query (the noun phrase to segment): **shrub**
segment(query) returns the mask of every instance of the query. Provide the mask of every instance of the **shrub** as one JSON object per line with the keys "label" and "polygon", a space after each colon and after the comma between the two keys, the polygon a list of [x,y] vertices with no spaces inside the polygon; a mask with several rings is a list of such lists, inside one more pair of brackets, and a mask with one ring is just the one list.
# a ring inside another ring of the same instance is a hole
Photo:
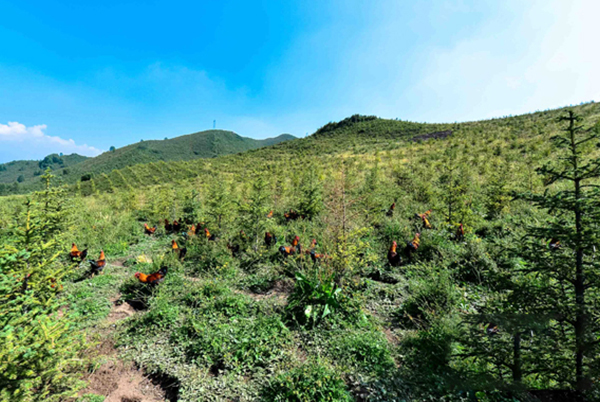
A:
{"label": "shrub", "polygon": [[340,378],[329,368],[323,365],[316,363],[309,363],[280,374],[275,378],[262,390],[262,401],[314,402],[332,402],[353,401],[353,398],[347,390],[344,381]]}
{"label": "shrub", "polygon": [[198,318],[189,318],[176,338],[183,335],[184,339],[188,339],[187,356],[198,364],[209,367],[214,371],[222,370],[246,371],[257,367],[265,367],[283,359],[286,355],[284,345],[289,344],[291,340],[290,333],[278,317],[260,315],[256,317],[237,316],[233,319],[223,315],[218,315],[210,320]]}
{"label": "shrub", "polygon": [[399,309],[397,315],[400,322],[410,327],[426,327],[437,317],[442,317],[452,311],[458,299],[456,292],[453,287],[452,282],[448,274],[444,272],[439,272],[435,276],[431,275],[416,280],[409,285],[409,295]]}
{"label": "shrub", "polygon": [[349,366],[354,366],[370,373],[382,373],[394,367],[394,362],[391,356],[390,346],[388,341],[382,333],[377,331],[348,332],[344,331],[340,336],[334,337],[328,342],[328,355]]}

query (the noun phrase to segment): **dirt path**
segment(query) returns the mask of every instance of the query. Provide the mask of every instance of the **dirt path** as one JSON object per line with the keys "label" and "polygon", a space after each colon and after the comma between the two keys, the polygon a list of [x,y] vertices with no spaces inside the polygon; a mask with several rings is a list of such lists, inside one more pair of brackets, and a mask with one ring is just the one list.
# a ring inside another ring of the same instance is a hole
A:
{"label": "dirt path", "polygon": [[89,383],[87,388],[82,391],[79,395],[92,394],[102,395],[106,397],[105,402],[162,402],[169,399],[167,395],[160,385],[147,376],[132,363],[125,362],[120,359],[112,337],[112,330],[118,322],[136,314],[136,312],[131,305],[125,302],[120,302],[120,294],[111,300],[112,306],[110,313],[103,323],[99,325],[100,342],[91,353],[97,360],[104,362],[94,372],[88,375],[86,379]]}

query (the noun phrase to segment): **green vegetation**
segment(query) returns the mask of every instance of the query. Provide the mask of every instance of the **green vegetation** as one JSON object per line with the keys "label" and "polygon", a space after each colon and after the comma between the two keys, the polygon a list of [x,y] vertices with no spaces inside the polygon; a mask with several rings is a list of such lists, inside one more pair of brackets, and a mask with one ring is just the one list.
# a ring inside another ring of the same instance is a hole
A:
{"label": "green vegetation", "polygon": [[[537,401],[540,389],[575,401],[577,389],[591,401],[600,398],[598,352],[600,291],[596,250],[600,247],[598,206],[600,105],[592,104],[494,120],[455,124],[421,124],[359,116],[326,125],[312,136],[238,154],[208,159],[137,164],[30,197],[4,196],[0,205],[0,290],[12,306],[1,336],[11,331],[24,334],[14,340],[29,347],[1,349],[2,357],[26,348],[28,353],[10,357],[12,378],[0,377],[7,401],[19,389],[24,401],[34,400],[37,390],[47,390],[46,399],[71,395],[81,388],[80,374],[97,363],[80,352],[84,341],[75,338],[78,331],[58,332],[57,346],[68,340],[73,347],[52,349],[52,354],[25,334],[36,334],[36,321],[29,321],[26,297],[35,297],[43,307],[39,316],[83,331],[89,340],[111,333],[120,358],[133,362],[154,378],[162,378],[179,401]],[[94,258],[104,249],[108,262],[104,274],[90,278],[66,259],[72,241]],[[22,293],[13,273],[20,279],[29,267],[26,258],[41,270],[30,291]],[[165,280],[154,287],[139,282],[134,272],[153,273],[163,266],[169,268]],[[107,326],[107,316],[122,302],[137,309],[129,316]],[[165,233],[163,220],[188,221],[180,234]],[[394,240],[403,262],[392,267],[386,256]],[[297,235],[303,252],[285,256],[278,249],[289,246]],[[170,251],[172,239],[188,251],[183,261]],[[47,367],[62,363],[64,376],[56,379]],[[416,215],[431,209],[431,230]],[[83,389],[78,400],[103,400]],[[143,223],[159,227],[154,235],[144,235]],[[36,218],[33,232],[24,224],[27,213]],[[406,244],[422,233],[416,251]],[[278,240],[269,246],[264,241],[266,231]],[[441,139],[428,134],[449,131],[453,133]],[[204,226],[216,237],[210,241],[203,232]],[[188,231],[192,223],[200,225],[196,233]],[[283,214],[297,210],[298,219]]]}
{"label": "green vegetation", "polygon": [[45,169],[49,168],[55,171],[61,171],[65,168],[86,161],[87,157],[75,154],[60,156],[57,154],[52,154],[39,161],[16,161],[0,164],[0,195],[10,194],[15,182],[22,183],[26,181],[35,181],[42,188],[40,177]]}
{"label": "green vegetation", "polygon": [[[62,182],[72,184],[78,180],[88,181],[93,177],[105,178],[101,174],[106,174],[111,179],[113,169],[121,169],[138,164],[165,161],[188,161],[201,158],[213,158],[223,155],[232,154],[277,144],[295,138],[287,133],[277,137],[260,140],[242,137],[230,131],[216,130],[210,130],[177,137],[171,139],[146,141],[116,149],[112,146],[109,151],[93,158],[88,158],[75,154],[66,156],[50,155],[41,161],[16,161],[0,165],[0,195],[28,192],[42,187],[38,175],[48,167],[55,171],[60,171]],[[15,180],[18,184],[14,185]]]}

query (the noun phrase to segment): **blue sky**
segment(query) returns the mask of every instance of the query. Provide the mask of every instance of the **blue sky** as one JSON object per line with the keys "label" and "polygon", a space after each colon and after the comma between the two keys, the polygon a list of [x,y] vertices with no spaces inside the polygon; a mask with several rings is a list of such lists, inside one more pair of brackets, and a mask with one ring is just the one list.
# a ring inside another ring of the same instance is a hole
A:
{"label": "blue sky", "polygon": [[562,106],[600,99],[600,54],[597,50],[597,17],[600,13],[600,2],[592,0],[501,1],[352,1],[146,1],[0,1],[0,162],[16,159],[38,159],[51,152],[93,154],[144,139],[161,139],[212,128],[213,119],[218,127],[259,139],[286,133],[302,136],[329,122],[357,113],[416,121],[437,122],[475,120]]}

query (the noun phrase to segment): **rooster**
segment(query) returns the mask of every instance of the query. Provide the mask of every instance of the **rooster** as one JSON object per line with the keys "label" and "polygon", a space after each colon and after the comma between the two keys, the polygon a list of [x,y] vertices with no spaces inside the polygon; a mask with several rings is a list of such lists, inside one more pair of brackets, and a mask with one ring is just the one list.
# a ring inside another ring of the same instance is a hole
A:
{"label": "rooster", "polygon": [[216,241],[217,239],[217,237],[213,234],[210,233],[208,228],[204,228],[205,236],[207,240],[212,241]]}
{"label": "rooster", "polygon": [[195,232],[193,232],[197,235],[201,233],[200,232],[204,229],[205,225],[205,223],[203,222],[199,222],[195,224],[194,229],[195,227]]}
{"label": "rooster", "polygon": [[179,258],[179,259],[183,260],[187,252],[187,248],[184,247],[180,248],[177,243],[176,240],[173,239],[171,243],[171,251],[174,253],[178,254]]}
{"label": "rooster", "polygon": [[397,252],[397,242],[393,241],[391,246],[389,250],[388,251],[387,257],[388,261],[391,266],[396,267],[400,265],[401,263],[401,258],[400,253]]}
{"label": "rooster", "polygon": [[391,217],[393,216],[396,205],[395,201],[392,205],[391,203],[391,205],[386,213],[386,216]]}
{"label": "rooster", "polygon": [[104,252],[102,249],[100,253],[99,259],[95,261],[93,260],[89,260],[90,265],[91,269],[92,277],[96,274],[100,274],[106,265],[106,261]]}
{"label": "rooster", "polygon": [[279,252],[285,257],[296,254],[300,254],[301,252],[301,247],[299,243],[299,237],[295,236],[290,246],[282,246],[279,248]]}
{"label": "rooster", "polygon": [[278,242],[276,236],[269,232],[265,232],[265,235],[264,240],[267,247],[270,247]]}
{"label": "rooster", "polygon": [[246,235],[244,230],[241,230],[238,236],[234,237],[232,240],[227,243],[227,248],[231,251],[233,256],[235,257],[246,245],[248,240],[248,236]]}
{"label": "rooster", "polygon": [[173,221],[172,229],[174,233],[178,233],[180,232],[182,228],[180,223],[176,220]]}
{"label": "rooster", "polygon": [[72,247],[69,256],[72,262],[79,260],[79,262],[82,262],[87,256],[87,249],[82,250],[84,251],[79,251],[75,243],[72,243]]}
{"label": "rooster", "polygon": [[152,274],[148,275],[138,272],[135,273],[135,277],[141,282],[151,285],[156,285],[162,282],[166,276],[168,271],[167,267],[163,266],[156,272]]}
{"label": "rooster", "polygon": [[272,218],[273,216],[273,210],[269,210],[271,211],[266,215],[266,218]]}
{"label": "rooster", "polygon": [[497,325],[493,323],[489,323],[489,324],[486,328],[486,334],[492,336],[492,335],[496,335],[500,332],[498,327]]}
{"label": "rooster", "polygon": [[463,224],[461,222],[457,229],[455,237],[457,241],[462,241],[464,238],[465,233]]}
{"label": "rooster", "polygon": [[553,251],[559,250],[562,246],[559,240],[555,238],[552,238],[549,244],[550,249]]}
{"label": "rooster", "polygon": [[291,211],[284,213],[284,217],[288,222],[291,220],[297,220],[300,216],[297,212],[292,209],[289,210]]}
{"label": "rooster", "polygon": [[428,219],[431,213],[431,210],[429,210],[424,213],[420,214],[415,214],[415,218],[422,220],[423,228],[427,229],[431,229],[432,227]]}
{"label": "rooster", "polygon": [[144,227],[145,233],[149,235],[153,235],[156,231],[157,228],[156,225],[153,227],[149,227],[147,223],[144,223]]}
{"label": "rooster", "polygon": [[196,234],[196,227],[193,223],[192,225],[189,230],[188,229],[187,235],[191,237],[192,236]]}
{"label": "rooster", "polygon": [[407,243],[405,250],[406,255],[410,258],[412,254],[418,250],[420,243],[420,233],[416,233],[414,237],[411,241]]}
{"label": "rooster", "polygon": [[316,250],[317,243],[317,240],[315,239],[313,239],[309,248],[304,251],[307,254],[312,254],[310,253]]}
{"label": "rooster", "polygon": [[315,263],[318,261],[325,259],[329,259],[330,257],[326,254],[316,253],[316,250],[313,249],[310,253],[311,258],[314,264]]}
{"label": "rooster", "polygon": [[233,257],[237,256],[241,249],[241,246],[239,245],[241,244],[228,242],[227,244],[227,248],[231,251]]}
{"label": "rooster", "polygon": [[169,219],[165,219],[164,222],[165,232],[167,233],[171,233],[173,230],[173,225],[167,220]]}
{"label": "rooster", "polygon": [[313,262],[314,263],[318,262],[317,261],[331,258],[326,254],[318,253],[316,252],[317,240],[313,238],[310,248],[304,252],[310,255]]}

